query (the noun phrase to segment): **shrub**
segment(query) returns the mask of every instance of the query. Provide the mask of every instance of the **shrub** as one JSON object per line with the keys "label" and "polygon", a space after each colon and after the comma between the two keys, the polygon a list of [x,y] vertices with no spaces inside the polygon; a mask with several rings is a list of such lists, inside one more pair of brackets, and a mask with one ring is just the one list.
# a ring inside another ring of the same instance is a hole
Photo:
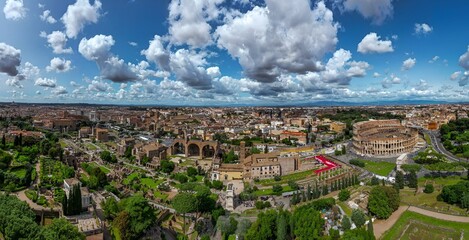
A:
{"label": "shrub", "polygon": [[426,184],[425,186],[424,193],[428,193],[429,194],[434,192],[434,186],[431,184]]}
{"label": "shrub", "polygon": [[32,190],[29,190],[25,191],[25,194],[31,201],[36,202],[37,202],[38,198],[38,195],[36,191]]}
{"label": "shrub", "polygon": [[271,207],[271,203],[267,201],[256,201],[255,204],[256,209],[262,210],[262,209]]}
{"label": "shrub", "polygon": [[282,186],[277,184],[276,186],[275,184],[272,188],[272,190],[274,194],[278,195],[283,191],[283,187]]}
{"label": "shrub", "polygon": [[421,170],[421,165],[415,164],[403,164],[401,167],[404,171],[409,172],[413,171],[418,172]]}
{"label": "shrub", "polygon": [[222,182],[218,180],[213,180],[215,181],[212,181],[211,185],[214,189],[221,190],[223,189],[223,182]]}
{"label": "shrub", "polygon": [[365,162],[362,161],[357,159],[353,159],[352,161],[351,159],[349,163],[356,166],[363,167],[361,168],[365,167]]}
{"label": "shrub", "polygon": [[277,175],[275,175],[274,178],[275,181],[281,181],[281,176]]}
{"label": "shrub", "polygon": [[350,197],[350,192],[346,189],[344,189],[340,191],[339,194],[339,200],[342,201],[347,201]]}

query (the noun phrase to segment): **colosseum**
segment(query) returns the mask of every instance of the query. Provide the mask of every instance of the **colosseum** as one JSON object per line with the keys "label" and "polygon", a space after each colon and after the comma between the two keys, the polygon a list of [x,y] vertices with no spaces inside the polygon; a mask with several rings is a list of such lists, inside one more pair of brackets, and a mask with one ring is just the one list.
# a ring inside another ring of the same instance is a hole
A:
{"label": "colosseum", "polygon": [[377,156],[393,156],[412,151],[418,140],[418,131],[415,129],[402,126],[399,120],[394,119],[392,120],[372,120],[364,122],[358,122],[353,125],[353,149],[359,154]]}

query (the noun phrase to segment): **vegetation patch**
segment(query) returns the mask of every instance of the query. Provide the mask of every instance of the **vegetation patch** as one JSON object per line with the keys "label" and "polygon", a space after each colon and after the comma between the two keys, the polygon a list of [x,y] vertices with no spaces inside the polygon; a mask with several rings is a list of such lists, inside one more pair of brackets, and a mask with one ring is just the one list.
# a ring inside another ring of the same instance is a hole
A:
{"label": "vegetation patch", "polygon": [[441,220],[416,213],[408,211],[405,211],[391,229],[386,232],[381,239],[385,240],[402,239],[407,239],[411,240],[424,239],[462,239],[461,235],[463,231],[465,236],[469,231],[469,224]]}
{"label": "vegetation patch", "polygon": [[378,161],[360,160],[363,161],[365,164],[365,169],[371,172],[381,176],[386,176],[397,166],[395,165],[397,164],[383,161]]}

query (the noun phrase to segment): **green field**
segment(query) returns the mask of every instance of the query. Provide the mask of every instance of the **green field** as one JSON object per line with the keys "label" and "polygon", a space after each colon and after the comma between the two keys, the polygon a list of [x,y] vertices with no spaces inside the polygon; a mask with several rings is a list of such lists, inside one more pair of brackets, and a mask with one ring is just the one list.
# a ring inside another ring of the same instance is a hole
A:
{"label": "green field", "polygon": [[15,175],[19,178],[21,179],[25,178],[26,174],[26,168],[22,167],[16,167],[18,168],[11,169],[10,172],[11,173]]}
{"label": "green field", "polygon": [[313,174],[313,170],[306,170],[308,171],[299,172],[287,175],[281,176],[281,180],[280,181],[276,181],[273,179],[268,179],[260,180],[258,183],[264,186],[271,186],[277,184],[284,184],[289,182],[290,181],[296,181],[304,179]]}
{"label": "green field", "polygon": [[[268,188],[264,189],[261,189],[254,192],[255,195],[258,196],[275,195],[272,190],[272,188]],[[283,188],[282,194],[284,192],[289,192],[294,190],[289,186],[287,185],[288,186],[282,186]]]}
{"label": "green field", "polygon": [[94,145],[90,143],[86,143],[85,145],[87,149],[92,150],[97,150],[96,146],[94,146]]}
{"label": "green field", "polygon": [[146,186],[152,189],[158,188],[156,187],[164,181],[164,179],[159,179],[155,181],[153,178],[141,178],[140,180],[141,184]]}
{"label": "green field", "polygon": [[133,172],[124,179],[123,182],[124,185],[127,185],[131,183],[133,179],[137,178],[137,177],[141,174],[137,172]]}
{"label": "green field", "polygon": [[168,197],[168,195],[159,191],[155,191],[154,193],[154,197],[159,199],[166,200]]}
{"label": "green field", "polygon": [[[432,239],[432,240],[461,239],[467,239],[469,231],[469,224],[465,223],[451,222],[438,219],[422,215],[415,212],[405,211],[391,229],[384,234],[381,239],[386,240],[395,240],[393,239],[409,240]],[[462,238],[462,232],[464,232],[464,238]]]}
{"label": "green field", "polygon": [[443,186],[455,184],[460,181],[460,177],[449,177],[445,178],[418,178],[418,184],[420,188],[423,188],[426,183],[433,184],[435,189],[434,192],[429,194],[421,192],[416,194],[414,189],[405,188],[401,190],[399,194],[401,198],[401,202],[403,203],[432,209],[436,211],[444,212],[450,214],[455,214],[462,215],[466,214],[466,210],[461,208],[456,205],[446,203],[442,201],[437,201],[437,197],[440,193],[443,187]]}
{"label": "green field", "polygon": [[103,173],[104,172],[106,174],[110,173],[110,170],[107,168],[101,165],[96,164],[98,163],[92,162],[89,164],[92,165],[94,167],[99,167]]}
{"label": "green field", "polygon": [[365,162],[365,167],[363,168],[369,171],[378,175],[385,176],[387,176],[396,166],[396,164],[382,161],[378,161],[360,160],[364,162]]}

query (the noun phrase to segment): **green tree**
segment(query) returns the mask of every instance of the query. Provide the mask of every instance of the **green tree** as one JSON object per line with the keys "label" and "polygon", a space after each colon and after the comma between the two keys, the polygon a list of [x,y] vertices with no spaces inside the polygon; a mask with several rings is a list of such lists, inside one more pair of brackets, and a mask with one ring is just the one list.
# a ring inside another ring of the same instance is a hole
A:
{"label": "green tree", "polygon": [[371,218],[368,223],[367,229],[368,235],[368,239],[373,240],[375,239],[374,235],[373,224],[371,220]]}
{"label": "green tree", "polygon": [[234,150],[232,150],[227,153],[228,154],[223,154],[222,159],[224,164],[225,163],[235,163],[239,158],[234,152]]}
{"label": "green tree", "polygon": [[156,219],[156,215],[154,210],[146,199],[142,195],[138,194],[121,200],[118,205],[121,211],[119,214],[123,212],[128,212],[129,218],[126,231],[132,239],[136,239],[147,229],[155,223]]}
{"label": "green tree", "polygon": [[112,157],[110,152],[106,150],[104,152],[103,150],[100,154],[100,157],[102,161],[106,162],[110,162],[112,161]]}
{"label": "green tree", "polygon": [[259,213],[257,219],[251,226],[245,235],[245,239],[254,240],[263,240],[276,239],[277,227],[277,212],[274,210],[270,210],[268,211]]}
{"label": "green tree", "polygon": [[350,191],[346,189],[344,189],[340,191],[339,194],[339,200],[342,201],[347,201],[350,197]]}
{"label": "green tree", "polygon": [[288,217],[287,213],[282,211],[280,211],[277,218],[277,240],[287,240],[288,234],[288,224],[287,224],[289,219],[287,219]]}
{"label": "green tree", "polygon": [[277,185],[273,185],[272,190],[274,194],[278,195],[283,191],[283,187],[281,185],[275,184]]}
{"label": "green tree", "polygon": [[357,209],[354,209],[352,212],[351,219],[354,224],[358,227],[360,227],[364,225],[366,221],[365,214],[361,211]]}
{"label": "green tree", "polygon": [[342,224],[341,226],[344,231],[346,231],[350,229],[351,228],[351,224],[350,219],[346,216],[344,216],[342,220]]}
{"label": "green tree", "polygon": [[408,177],[408,186],[411,188],[417,188],[418,186],[418,181],[416,173],[413,169],[409,174]]}
{"label": "green tree", "polygon": [[118,204],[114,197],[110,197],[105,200],[106,201],[101,202],[101,206],[103,210],[105,218],[107,219],[111,219],[111,220],[115,218],[119,212],[119,209]]}
{"label": "green tree", "polygon": [[254,147],[252,148],[251,149],[250,153],[253,154],[260,154],[261,152],[261,150],[257,149],[259,148]]}
{"label": "green tree", "polygon": [[129,228],[130,224],[130,216],[128,212],[124,211],[122,211],[117,215],[112,224],[115,230],[113,231],[118,231],[118,235],[120,236],[120,239],[127,240],[127,239],[131,239],[132,235]]}
{"label": "green tree", "polygon": [[309,183],[307,186],[307,189],[306,196],[308,200],[312,200],[312,195],[311,190],[312,192],[311,187]]}
{"label": "green tree", "polygon": [[185,233],[186,230],[185,225],[185,217],[186,213],[196,212],[197,208],[196,203],[197,200],[194,195],[190,194],[191,193],[182,192],[175,196],[172,201],[172,205],[176,211],[177,212],[183,215],[183,232]]}
{"label": "green tree", "polygon": [[41,234],[44,239],[68,240],[83,240],[85,239],[85,235],[81,232],[79,232],[77,227],[71,224],[70,222],[63,218],[56,218],[54,219],[53,219],[51,224],[47,225],[42,229]]}
{"label": "green tree", "polygon": [[375,215],[380,219],[387,219],[399,206],[400,199],[397,190],[391,187],[381,186],[375,186],[371,191],[368,200],[368,209],[371,213]]}
{"label": "green tree", "polygon": [[424,189],[424,193],[428,193],[429,194],[434,192],[434,188],[433,184],[426,184]]}
{"label": "green tree", "polygon": [[292,216],[292,221],[294,222],[294,226],[292,230],[296,238],[295,239],[303,240],[306,239],[321,239],[322,231],[324,223],[324,219],[322,219],[320,213],[309,205],[305,205],[300,207],[295,210]]}
{"label": "green tree", "polygon": [[160,163],[160,167],[162,172],[170,174],[168,173],[170,173],[174,170],[175,166],[176,165],[172,162],[167,160],[162,160]]}
{"label": "green tree", "polygon": [[395,182],[397,185],[399,189],[403,189],[404,187],[404,175],[401,171],[397,171],[396,174],[395,178]]}
{"label": "green tree", "polygon": [[198,172],[196,168],[192,167],[188,167],[186,171],[188,176],[190,177],[195,176],[196,176]]}

